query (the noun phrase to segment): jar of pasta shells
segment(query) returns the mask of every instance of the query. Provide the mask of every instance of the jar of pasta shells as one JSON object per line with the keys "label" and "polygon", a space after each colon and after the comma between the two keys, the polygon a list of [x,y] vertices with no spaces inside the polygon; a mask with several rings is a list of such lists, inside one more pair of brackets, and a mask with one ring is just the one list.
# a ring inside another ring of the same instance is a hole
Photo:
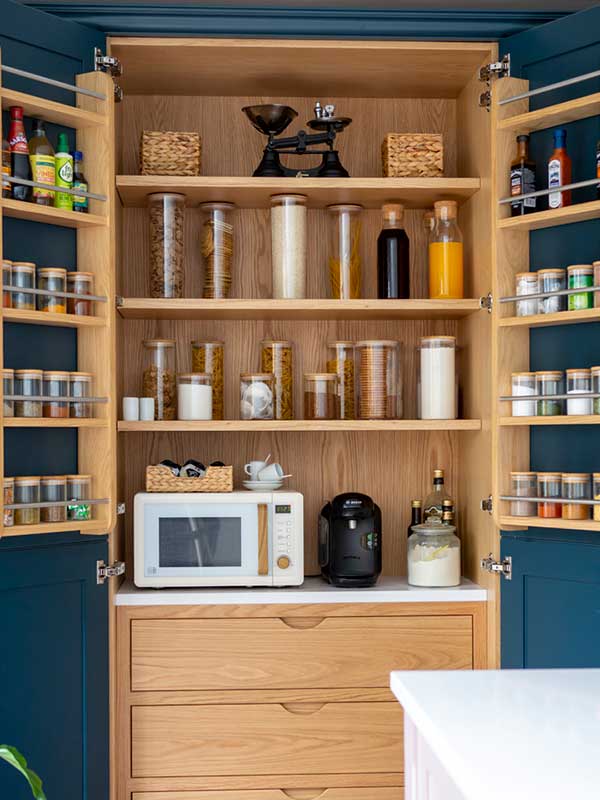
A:
{"label": "jar of pasta shells", "polygon": [[293,352],[292,343],[284,340],[270,340],[266,339],[261,341],[261,371],[265,373],[271,373],[274,377],[274,418],[280,420],[290,420],[294,418],[293,399]]}
{"label": "jar of pasta shells", "polygon": [[207,373],[211,375],[212,381],[212,420],[224,420],[224,343],[220,341],[192,341],[192,372]]}
{"label": "jar of pasta shells", "polygon": [[204,280],[203,297],[209,299],[216,299],[227,298],[230,292],[232,277],[233,247],[233,226],[231,222],[232,211],[236,207],[231,203],[212,202],[200,205],[203,216],[201,235],[201,253],[204,265]]}
{"label": "jar of pasta shells", "polygon": [[339,419],[351,420],[356,419],[354,343],[350,341],[337,341],[327,344],[328,349],[327,372],[337,375],[337,389],[339,400]]}
{"label": "jar of pasta shells", "polygon": [[184,275],[184,221],[185,195],[170,193],[155,193],[148,196],[148,201],[150,228],[150,293],[152,298],[179,298],[183,297]]}
{"label": "jar of pasta shells", "polygon": [[175,339],[150,339],[144,341],[145,357],[143,380],[142,396],[154,398],[155,420],[175,420],[177,410],[176,389]]}
{"label": "jar of pasta shells", "polygon": [[328,259],[331,297],[335,299],[357,299],[361,297],[361,256],[360,252],[361,214],[363,207],[359,205],[342,204],[328,206],[327,210],[331,218],[330,223],[330,241]]}

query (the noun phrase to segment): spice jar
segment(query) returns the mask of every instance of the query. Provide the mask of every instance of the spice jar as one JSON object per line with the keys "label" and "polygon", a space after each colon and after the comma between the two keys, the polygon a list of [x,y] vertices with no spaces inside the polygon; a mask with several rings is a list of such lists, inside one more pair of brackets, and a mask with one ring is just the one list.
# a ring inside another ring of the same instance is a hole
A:
{"label": "spice jar", "polygon": [[429,298],[434,299],[462,299],[464,295],[463,241],[461,232],[457,224],[457,201],[438,201],[434,203],[435,219],[435,226],[430,238],[428,246],[429,262]]}
{"label": "spice jar", "polygon": [[[511,380],[511,392],[513,396],[536,396],[536,374],[532,372],[521,372],[519,373],[512,373]],[[529,401],[512,401],[512,416],[518,417],[525,416],[536,416],[536,400]]]}
{"label": "spice jar", "polygon": [[456,381],[455,366],[456,336],[431,336],[420,338],[420,409],[421,419],[455,419],[457,415],[456,400]]}
{"label": "spice jar", "polygon": [[[92,295],[94,291],[94,274],[90,272],[84,272],[74,271],[67,273],[67,289],[69,293],[80,295]],[[93,316],[93,301],[86,297],[79,298],[68,298],[67,303],[67,309],[68,313],[78,315]]]}
{"label": "spice jar", "polygon": [[[547,498],[550,500],[560,500],[562,496],[562,490],[561,473],[545,473],[537,473],[537,495],[541,498]],[[552,502],[539,502],[537,505],[537,516],[545,518],[560,518],[562,513],[562,508],[560,503]]]}
{"label": "spice jar", "polygon": [[3,376],[3,417],[14,417],[15,412],[14,405],[14,400],[6,399],[7,396],[14,395],[14,370],[6,368],[2,370]]}
{"label": "spice jar", "polygon": [[[32,503],[40,503],[40,478],[32,476],[14,477],[14,503],[26,505]],[[40,523],[40,507],[24,507],[15,509],[14,518],[15,525],[32,525]]]}
{"label": "spice jar", "polygon": [[[558,268],[541,269],[537,272],[538,280],[538,293],[546,293],[559,291],[567,289],[566,270]],[[538,313],[542,314],[557,313],[567,310],[567,296],[562,295],[539,298],[538,305]]]}
{"label": "spice jar", "polygon": [[204,278],[203,297],[211,299],[218,298],[227,298],[230,292],[232,277],[233,249],[233,226],[231,222],[232,212],[236,205],[230,203],[222,203],[205,203],[200,206],[203,217],[201,236],[201,253],[204,265]]}
{"label": "spice jar", "polygon": [[[523,272],[516,275],[516,295],[520,296],[533,294],[537,294],[538,290],[538,277],[536,272]],[[520,317],[525,316],[534,315],[538,313],[538,299],[532,299],[530,300],[520,300],[516,302],[516,315]]]}
{"label": "spice jar", "polygon": [[67,480],[65,476],[41,477],[41,502],[56,502],[56,505],[41,508],[41,522],[58,522],[65,521],[66,517],[66,492]]}
{"label": "spice jar", "polygon": [[[566,394],[579,394],[591,392],[591,373],[589,369],[570,369],[566,371]],[[592,399],[582,398],[575,398],[573,399],[567,399],[567,415],[591,415],[593,408]]]}
{"label": "spice jar", "polygon": [[220,341],[195,341],[191,342],[192,350],[192,372],[207,373],[211,375],[212,391],[212,420],[224,420],[224,343]]}
{"label": "spice jar", "polygon": [[345,204],[337,204],[326,207],[330,217],[330,240],[328,258],[331,297],[335,299],[357,299],[361,297],[361,260],[360,247],[361,221],[360,217],[363,207],[359,205]]}
{"label": "spice jar", "polygon": [[212,395],[211,374],[195,372],[177,375],[177,392],[178,420],[212,420]]}
{"label": "spice jar", "polygon": [[291,341],[261,340],[261,371],[274,375],[274,418],[280,420],[290,420],[294,418],[293,399],[293,351]]}
{"label": "spice jar", "polygon": [[305,373],[304,378],[304,418],[308,420],[330,420],[335,419],[339,416],[337,389],[337,375],[330,373]]}
{"label": "spice jar", "polygon": [[[590,265],[573,265],[567,267],[568,283],[568,289],[586,288],[593,286],[593,267]],[[589,309],[594,307],[594,293],[591,292],[573,294],[568,296],[568,311]]]}
{"label": "spice jar", "polygon": [[[592,477],[593,489],[593,499],[600,501],[600,473],[593,473]],[[600,505],[593,505],[593,517],[594,521],[600,521]]]}
{"label": "spice jar", "polygon": [[[93,377],[92,373],[82,372],[72,372],[70,375],[70,398],[88,398],[92,396],[92,385]],[[74,418],[90,418],[94,416],[92,403],[82,401],[70,403],[70,416]]]}
{"label": "spice jar", "polygon": [[355,360],[354,343],[349,341],[337,341],[328,344],[329,357],[327,361],[327,372],[337,375],[337,386],[339,419],[352,420],[356,418]]}
{"label": "spice jar", "polygon": [[[45,398],[68,398],[70,389],[70,373],[61,371],[47,371],[43,373],[43,393]],[[69,417],[69,404],[67,401],[57,400],[45,400],[43,402],[43,417],[64,418]]]}
{"label": "spice jar", "polygon": [[536,373],[536,392],[538,396],[543,396],[545,399],[538,399],[537,404],[537,416],[555,416],[564,414],[564,400],[555,398],[553,400],[554,395],[564,394],[564,377],[562,371],[541,371]]}
{"label": "spice jar", "polygon": [[[12,261],[3,258],[2,265],[2,273],[3,287],[10,287],[12,282]],[[3,291],[3,308],[12,308],[12,295],[10,291]]]}
{"label": "spice jar", "polygon": [[266,420],[273,419],[274,409],[273,397],[274,381],[274,375],[267,373],[241,373],[240,378],[240,419],[245,420]]}
{"label": "spice jar", "polygon": [[[54,267],[49,268],[40,268],[38,271],[38,289],[43,291],[52,292],[66,292],[66,280],[67,270],[62,268]],[[45,294],[37,296],[37,307],[39,311],[54,313],[66,313],[66,298],[53,296]]]}
{"label": "spice jar", "polygon": [[430,587],[443,587],[456,586],[460,584],[460,566],[461,562],[460,547],[460,541],[455,534],[456,529],[454,525],[445,523],[438,519],[434,519],[422,524],[412,526],[408,542],[407,556],[408,564],[408,583],[413,586]]}
{"label": "spice jar", "polygon": [[91,489],[92,475],[67,475],[67,516],[69,520],[89,520],[93,518],[93,505],[86,502],[91,499]]}
{"label": "spice jar", "polygon": [[[596,261],[592,263],[593,271],[593,286],[600,286],[600,261]],[[594,307],[600,307],[600,292],[597,290],[594,294]]]}
{"label": "spice jar", "polygon": [[[592,392],[595,394],[600,394],[600,366],[595,366],[590,368],[591,380]],[[596,397],[592,399],[593,409],[593,414],[600,414],[600,397]]]}
{"label": "spice jar", "polygon": [[23,399],[15,401],[15,417],[42,417],[42,403],[41,399],[28,399],[31,398],[40,398],[43,393],[43,370],[25,370],[15,370],[14,375],[14,387],[16,396],[22,396]]}
{"label": "spice jar", "polygon": [[14,524],[14,509],[5,507],[14,504],[14,478],[10,477],[4,477],[3,482],[3,523],[4,527],[12,527]]}
{"label": "spice jar", "polygon": [[[11,281],[13,287],[27,289],[36,289],[36,265],[32,262],[13,262]],[[25,310],[35,310],[35,295],[30,293],[12,292],[12,307],[16,309]]]}
{"label": "spice jar", "polygon": [[[537,485],[537,477],[535,472],[511,472],[511,495],[520,498],[536,497]],[[512,516],[526,517],[535,516],[537,511],[537,504],[534,502],[529,502],[525,500],[513,500],[510,504],[510,512]]]}
{"label": "spice jar", "polygon": [[399,353],[399,347],[398,342],[391,340],[370,340],[358,342],[356,346],[358,381],[358,415],[360,419],[393,419],[400,416]]}
{"label": "spice jar", "polygon": [[150,339],[143,342],[145,353],[145,365],[143,375],[143,381],[142,396],[154,398],[154,420],[176,420],[176,381],[175,340],[171,339]]}
{"label": "spice jar", "polygon": [[[591,500],[591,485],[590,474],[584,473],[562,473],[562,498],[572,500]],[[574,503],[563,503],[562,508],[562,518],[572,520],[588,520],[590,516],[590,506]]]}
{"label": "spice jar", "polygon": [[307,244],[306,223],[307,219],[306,196],[297,194],[275,195],[271,197],[271,229],[272,251],[273,297],[280,299],[297,299],[306,297],[306,248]]}
{"label": "spice jar", "polygon": [[184,221],[185,195],[170,193],[156,193],[148,196],[148,202],[150,225],[150,293],[152,298],[179,298],[183,297],[184,271]]}

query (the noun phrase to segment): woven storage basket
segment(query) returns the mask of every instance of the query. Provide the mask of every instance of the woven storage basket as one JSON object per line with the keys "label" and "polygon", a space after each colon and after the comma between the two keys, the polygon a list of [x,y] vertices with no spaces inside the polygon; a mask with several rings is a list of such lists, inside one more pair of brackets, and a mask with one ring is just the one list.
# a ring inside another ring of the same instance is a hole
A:
{"label": "woven storage basket", "polygon": [[201,138],[199,134],[194,132],[152,131],[143,131],[140,146],[140,171],[142,175],[159,175],[192,176],[200,175],[201,167]]}
{"label": "woven storage basket", "polygon": [[233,466],[217,467],[208,467],[205,477],[198,478],[176,477],[167,466],[156,465],[146,467],[146,492],[171,492],[176,493],[199,492],[233,492]]}
{"label": "woven storage basket", "polygon": [[411,134],[389,133],[385,136],[382,146],[383,172],[385,177],[438,177],[443,175],[443,139],[442,134]]}

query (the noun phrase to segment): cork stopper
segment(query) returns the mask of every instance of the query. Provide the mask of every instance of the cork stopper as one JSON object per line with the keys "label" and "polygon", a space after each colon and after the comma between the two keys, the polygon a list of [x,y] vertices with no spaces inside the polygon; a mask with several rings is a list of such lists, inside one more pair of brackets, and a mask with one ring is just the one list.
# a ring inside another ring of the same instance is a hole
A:
{"label": "cork stopper", "polygon": [[403,220],[404,206],[399,203],[385,203],[382,208],[384,225],[393,228],[401,226]]}
{"label": "cork stopper", "polygon": [[457,202],[452,200],[446,200],[444,201],[438,201],[434,203],[435,218],[445,220],[456,219],[457,215]]}

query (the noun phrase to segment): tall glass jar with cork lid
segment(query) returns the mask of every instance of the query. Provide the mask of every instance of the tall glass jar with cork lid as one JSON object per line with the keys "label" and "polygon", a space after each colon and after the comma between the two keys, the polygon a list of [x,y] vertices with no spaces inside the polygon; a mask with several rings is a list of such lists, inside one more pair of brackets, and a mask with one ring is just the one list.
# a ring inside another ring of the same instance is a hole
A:
{"label": "tall glass jar with cork lid", "polygon": [[434,299],[460,299],[464,298],[463,253],[463,243],[462,234],[457,223],[457,202],[449,201],[439,201],[434,204],[435,218],[435,227],[429,243],[429,298]]}
{"label": "tall glass jar with cork lid", "polygon": [[175,339],[149,339],[144,341],[145,361],[144,366],[142,396],[154,398],[155,420],[176,420],[177,411],[176,384]]}

